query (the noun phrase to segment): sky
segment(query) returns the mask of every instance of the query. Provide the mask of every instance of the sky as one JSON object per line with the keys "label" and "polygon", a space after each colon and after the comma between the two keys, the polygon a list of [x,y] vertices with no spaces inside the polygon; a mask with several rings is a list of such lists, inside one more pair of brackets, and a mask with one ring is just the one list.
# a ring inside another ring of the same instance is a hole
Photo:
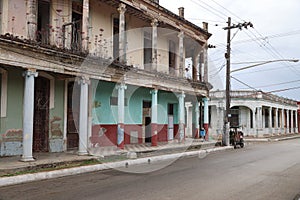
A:
{"label": "sky", "polygon": [[[212,35],[208,42],[217,47],[208,50],[209,66],[209,82],[213,84],[214,89],[225,89],[225,78],[226,62],[224,56],[226,49],[227,31],[222,29],[227,26],[228,17],[230,17],[233,24],[247,22],[251,22],[254,27],[246,29],[231,29],[231,70],[242,68],[253,65],[255,61],[261,65],[255,67],[231,73],[231,90],[260,90],[274,94],[283,97],[295,100],[300,101],[300,62],[278,61],[283,60],[291,59],[295,60],[300,59],[300,24],[298,20],[300,17],[300,0],[294,0],[279,1],[271,0],[250,0],[246,1],[242,0],[160,0],[160,5],[177,14],[179,7],[185,7],[185,18],[202,28],[202,22],[208,22],[209,26],[209,31]],[[265,61],[273,61],[267,64],[262,64]]]}

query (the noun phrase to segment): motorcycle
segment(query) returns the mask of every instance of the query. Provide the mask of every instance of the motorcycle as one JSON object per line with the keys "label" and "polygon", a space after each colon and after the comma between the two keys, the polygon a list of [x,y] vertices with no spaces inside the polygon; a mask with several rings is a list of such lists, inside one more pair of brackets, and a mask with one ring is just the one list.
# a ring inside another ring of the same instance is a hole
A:
{"label": "motorcycle", "polygon": [[231,127],[231,129],[229,133],[230,137],[230,144],[234,146],[235,150],[239,145],[242,149],[244,146],[244,135],[242,131],[238,131],[237,128],[239,127]]}

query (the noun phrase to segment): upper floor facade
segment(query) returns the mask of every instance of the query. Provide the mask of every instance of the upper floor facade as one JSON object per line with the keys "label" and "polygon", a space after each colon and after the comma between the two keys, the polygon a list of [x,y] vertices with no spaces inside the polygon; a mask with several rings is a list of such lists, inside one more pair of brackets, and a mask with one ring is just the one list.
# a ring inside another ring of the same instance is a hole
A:
{"label": "upper floor facade", "polygon": [[[208,31],[208,26],[205,22],[201,28],[184,19],[184,8],[179,8],[179,15],[173,13],[159,5],[159,1],[141,0],[111,0],[107,1],[101,0],[1,0],[1,30],[2,40],[11,39],[18,42],[27,43],[36,47],[43,48],[45,52],[49,49],[75,55],[87,55],[92,59],[100,58],[112,63],[116,63],[127,66],[136,71],[152,75],[157,74],[163,79],[168,79],[171,85],[184,81],[194,88],[199,88],[204,91],[208,91],[211,87],[208,83],[207,70],[207,41],[211,35]],[[164,83],[156,83],[160,86]],[[99,79],[104,78],[98,75]],[[86,73],[83,69],[81,73]]]}

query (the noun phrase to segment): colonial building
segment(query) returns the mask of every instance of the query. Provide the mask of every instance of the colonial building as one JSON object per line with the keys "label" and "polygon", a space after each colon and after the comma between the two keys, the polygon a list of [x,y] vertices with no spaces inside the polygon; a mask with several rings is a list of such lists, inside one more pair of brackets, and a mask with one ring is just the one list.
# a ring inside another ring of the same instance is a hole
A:
{"label": "colonial building", "polygon": [[[245,135],[261,137],[265,134],[275,134],[298,133],[298,123],[297,108],[298,110],[297,102],[295,101],[260,91],[231,91],[230,95],[231,97],[231,115],[230,120],[231,126],[238,126],[243,131]],[[224,91],[216,91],[214,92],[210,92],[209,111],[209,125],[211,133],[222,134],[223,130],[223,126],[225,105],[225,95]]]}
{"label": "colonial building", "polygon": [[[208,82],[207,71],[207,41],[211,35],[208,31],[206,22],[201,28],[184,19],[184,8],[179,8],[179,15],[173,13],[159,5],[159,1],[140,0],[1,0],[0,72],[1,96],[0,141],[0,156],[22,155],[22,161],[32,161],[32,152],[60,152],[77,148],[80,155],[88,154],[90,149],[100,146],[117,146],[122,149],[127,144],[148,142],[155,146],[159,142],[174,140],[182,141],[186,135],[197,136],[199,125],[199,116],[208,114],[208,104],[205,103],[205,110],[199,109],[199,105],[207,98],[211,86]],[[185,134],[185,106],[188,101],[192,108],[192,121],[187,128],[194,133]],[[185,66],[188,59],[191,64],[191,70],[186,73],[189,68]]]}

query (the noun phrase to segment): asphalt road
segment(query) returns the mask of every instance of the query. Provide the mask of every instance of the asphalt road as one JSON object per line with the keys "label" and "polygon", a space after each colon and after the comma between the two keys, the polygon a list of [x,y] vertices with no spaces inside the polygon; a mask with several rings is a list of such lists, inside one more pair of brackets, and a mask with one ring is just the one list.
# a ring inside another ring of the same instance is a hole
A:
{"label": "asphalt road", "polygon": [[[117,170],[110,170],[36,182],[0,188],[0,200],[27,199],[41,199],[46,200],[51,199],[78,200],[93,199],[114,200],[123,199],[137,200],[145,199],[149,200],[154,199],[166,200],[185,199],[210,200],[219,199],[242,199],[291,200],[300,192],[300,139],[285,141],[267,144],[248,145],[243,149],[238,149],[221,152],[213,153],[206,156],[202,155],[200,157],[182,158],[162,169],[149,173],[128,173]],[[136,171],[159,164],[150,164],[147,166],[140,166],[137,168],[130,165],[128,169]]]}

